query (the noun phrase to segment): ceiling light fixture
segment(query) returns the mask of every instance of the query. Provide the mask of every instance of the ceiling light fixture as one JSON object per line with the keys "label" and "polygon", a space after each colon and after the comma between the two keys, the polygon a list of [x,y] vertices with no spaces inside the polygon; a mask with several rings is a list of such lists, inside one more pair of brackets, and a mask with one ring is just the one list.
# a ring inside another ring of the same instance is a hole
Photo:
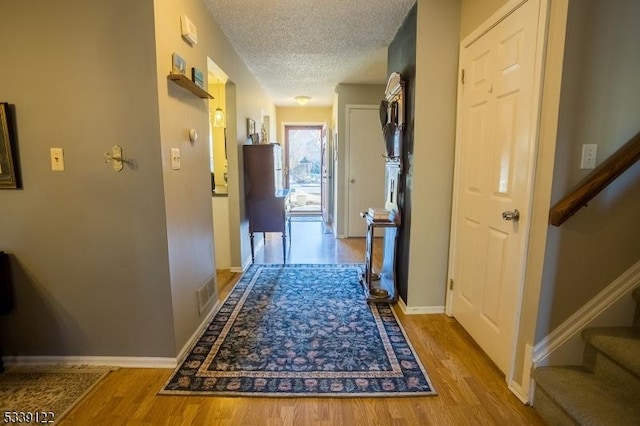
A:
{"label": "ceiling light fixture", "polygon": [[303,106],[307,104],[310,100],[311,98],[308,96],[297,96],[294,98],[299,105]]}
{"label": "ceiling light fixture", "polygon": [[213,122],[213,126],[216,127],[224,127],[225,125],[225,119],[223,110],[219,107],[219,101],[220,101],[219,97],[220,89],[219,91],[220,86],[220,82],[218,80],[217,84],[218,100],[217,99],[218,106],[216,109],[214,113]]}

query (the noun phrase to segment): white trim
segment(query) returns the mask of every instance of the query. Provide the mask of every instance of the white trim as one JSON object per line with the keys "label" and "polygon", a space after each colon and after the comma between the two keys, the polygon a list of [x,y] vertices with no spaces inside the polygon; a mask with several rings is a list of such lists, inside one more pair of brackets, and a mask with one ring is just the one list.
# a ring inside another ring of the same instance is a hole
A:
{"label": "white trim", "polygon": [[23,366],[50,365],[81,365],[104,366],[113,366],[129,368],[176,368],[178,359],[165,357],[126,357],[92,356],[6,356],[2,358],[6,366],[12,366],[16,365]]}
{"label": "white trim", "polygon": [[514,381],[512,381],[508,384],[508,388],[523,404],[527,405],[529,404],[529,400],[528,396],[523,390],[523,388]]}
{"label": "white trim", "polygon": [[522,384],[519,384],[512,378],[508,384],[508,388],[525,404],[530,405],[532,401],[533,392],[531,374],[532,361],[533,347],[528,344],[525,347],[525,351],[523,363]]}
{"label": "white trim", "polygon": [[467,47],[477,40],[496,26],[510,15],[528,0],[509,0],[499,9],[491,15],[488,19],[462,40],[461,45],[461,50]]}
{"label": "white trim", "polygon": [[186,357],[195,343],[200,337],[213,318],[213,315],[217,312],[221,305],[221,301],[217,300],[211,309],[203,318],[201,323],[186,343],[178,354],[176,358],[178,362],[182,362]]}
{"label": "white trim", "polygon": [[638,261],[609,285],[541,340],[534,347],[532,361],[535,367],[538,365],[573,337],[579,333],[593,321],[597,317],[603,313],[618,300],[630,294],[637,285],[640,284],[640,261]]}
{"label": "white trim", "polygon": [[407,307],[404,301],[399,297],[397,302],[398,306],[405,315],[435,314],[441,314],[445,312],[444,306],[434,306],[412,307]]}
{"label": "white trim", "polygon": [[[250,267],[252,263],[251,257],[250,255],[245,258],[245,259],[242,266],[240,267],[235,266],[230,268],[230,272],[239,273],[244,273]],[[254,248],[254,253],[261,247],[261,243],[263,246],[263,240],[260,240],[259,244],[258,242],[258,247]]]}

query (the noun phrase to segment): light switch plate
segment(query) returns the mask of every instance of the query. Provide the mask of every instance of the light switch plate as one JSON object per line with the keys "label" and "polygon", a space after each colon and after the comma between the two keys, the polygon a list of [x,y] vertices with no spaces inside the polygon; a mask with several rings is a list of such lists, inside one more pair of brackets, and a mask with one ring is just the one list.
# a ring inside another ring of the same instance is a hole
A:
{"label": "light switch plate", "polygon": [[174,170],[178,170],[181,168],[181,164],[180,151],[178,148],[171,148],[171,168]]}
{"label": "light switch plate", "polygon": [[583,170],[588,169],[593,169],[596,167],[597,149],[597,144],[583,144],[582,149],[581,166],[579,167]]}
{"label": "light switch plate", "polygon": [[50,148],[51,170],[60,172],[65,170],[64,163],[64,157],[62,148]]}

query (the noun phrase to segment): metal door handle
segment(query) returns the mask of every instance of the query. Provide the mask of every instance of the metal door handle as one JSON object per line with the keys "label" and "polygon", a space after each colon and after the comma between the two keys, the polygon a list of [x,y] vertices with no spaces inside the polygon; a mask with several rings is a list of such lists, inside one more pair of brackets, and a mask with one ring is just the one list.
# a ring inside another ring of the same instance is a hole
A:
{"label": "metal door handle", "polygon": [[355,179],[351,179],[350,182],[351,183],[355,183],[356,182]]}
{"label": "metal door handle", "polygon": [[502,213],[502,217],[504,220],[517,222],[519,220],[520,216],[520,212],[516,209],[512,210],[514,211],[505,211]]}

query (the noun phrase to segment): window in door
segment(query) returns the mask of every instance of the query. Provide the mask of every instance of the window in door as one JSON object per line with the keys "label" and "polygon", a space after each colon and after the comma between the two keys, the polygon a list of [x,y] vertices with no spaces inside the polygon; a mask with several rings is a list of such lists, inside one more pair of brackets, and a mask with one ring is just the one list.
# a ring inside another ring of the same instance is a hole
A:
{"label": "window in door", "polygon": [[285,139],[286,149],[285,160],[288,173],[286,183],[291,192],[291,198],[292,214],[321,214],[322,197],[321,174],[321,163],[322,159],[321,142],[322,126],[286,126],[285,128]]}

